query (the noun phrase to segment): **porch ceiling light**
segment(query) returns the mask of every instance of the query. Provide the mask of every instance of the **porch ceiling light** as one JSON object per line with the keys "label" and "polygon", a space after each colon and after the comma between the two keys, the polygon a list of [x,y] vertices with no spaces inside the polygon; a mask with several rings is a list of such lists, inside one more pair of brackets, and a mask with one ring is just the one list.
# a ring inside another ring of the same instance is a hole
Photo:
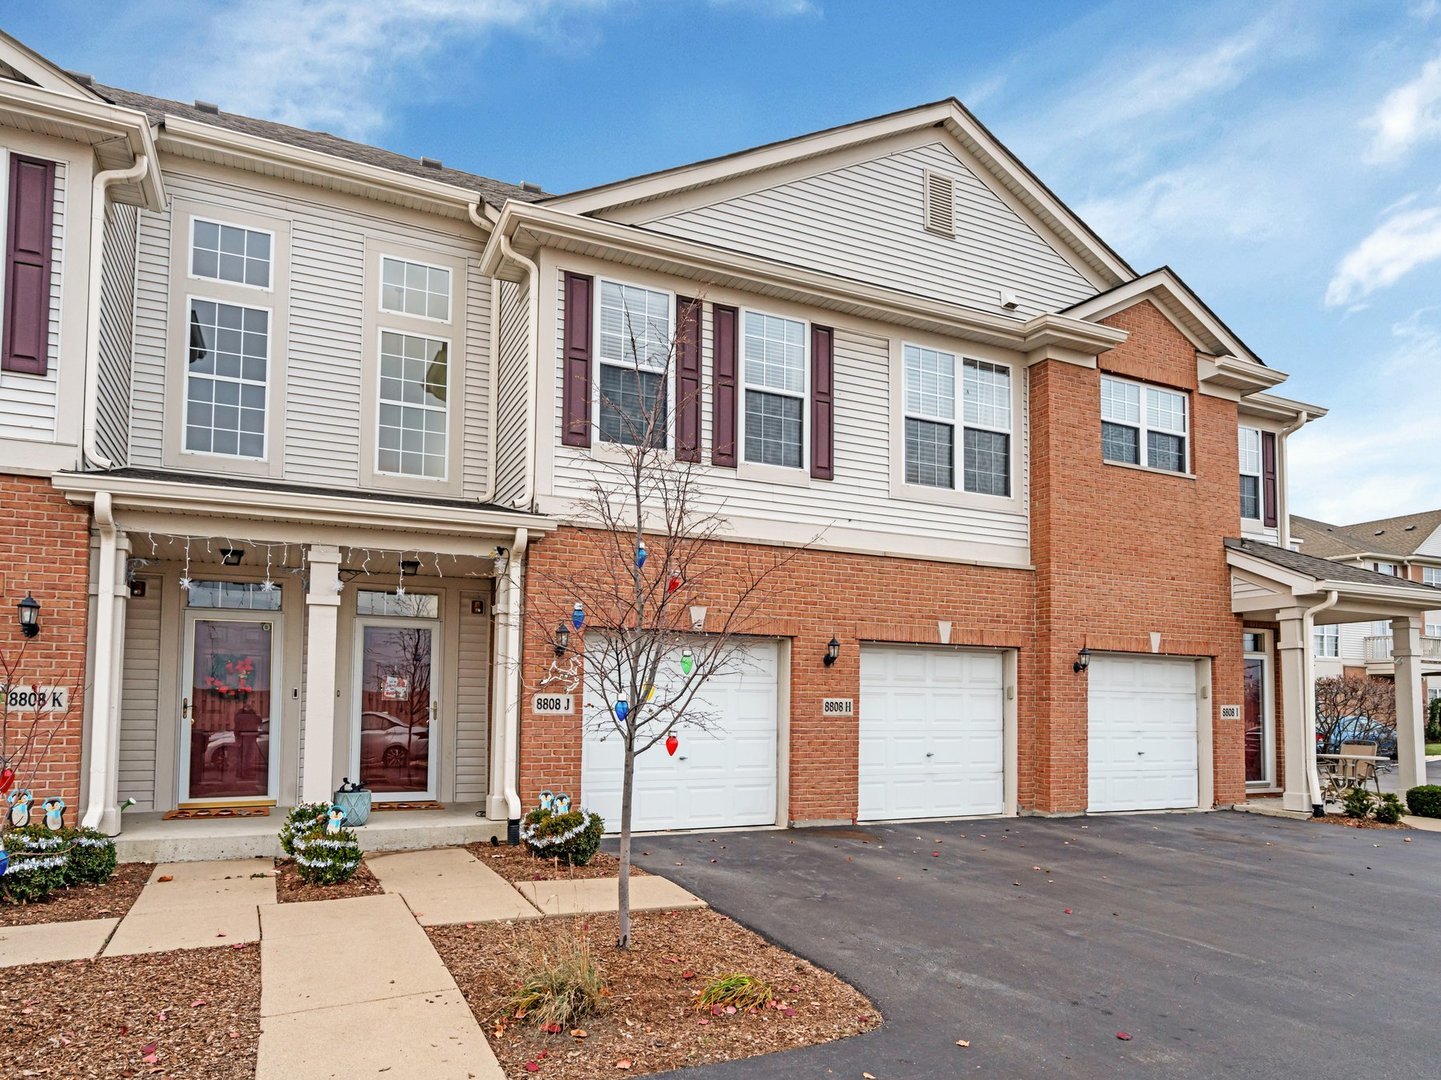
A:
{"label": "porch ceiling light", "polygon": [[1077,674],[1083,673],[1087,671],[1089,666],[1091,656],[1090,651],[1086,646],[1082,646],[1077,655],[1076,659],[1073,663],[1073,672]]}
{"label": "porch ceiling light", "polygon": [[555,637],[554,652],[557,657],[563,656],[568,649],[570,633],[570,628],[563,622],[559,622],[555,630]]}
{"label": "porch ceiling light", "polygon": [[220,550],[223,565],[230,566],[237,566],[241,564],[246,551],[242,548],[231,548],[227,547]]}
{"label": "porch ceiling light", "polygon": [[25,638],[32,638],[38,636],[40,627],[39,618],[41,607],[31,593],[27,591],[26,597],[17,604],[19,625]]}
{"label": "porch ceiling light", "polygon": [[840,649],[840,643],[834,636],[828,643],[823,660],[825,666],[829,667],[833,665],[839,657]]}
{"label": "porch ceiling light", "polygon": [[400,561],[400,569],[402,577],[411,577],[416,575],[419,571],[421,565],[419,560],[405,559]]}

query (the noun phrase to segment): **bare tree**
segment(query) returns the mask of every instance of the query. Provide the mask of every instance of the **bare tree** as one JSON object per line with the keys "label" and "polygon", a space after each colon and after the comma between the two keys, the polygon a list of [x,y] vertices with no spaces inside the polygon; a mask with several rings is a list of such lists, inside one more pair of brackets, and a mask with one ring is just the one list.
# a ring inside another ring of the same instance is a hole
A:
{"label": "bare tree", "polygon": [[1316,729],[1321,745],[1339,750],[1338,735],[1344,735],[1347,741],[1368,737],[1377,738],[1394,733],[1396,722],[1395,698],[1396,688],[1393,682],[1355,675],[1317,678],[1315,686]]}
{"label": "bare tree", "polygon": [[[723,545],[724,522],[705,490],[706,468],[673,449],[672,414],[693,405],[672,386],[673,358],[699,325],[700,301],[693,301],[679,313],[680,330],[675,334],[627,310],[623,347],[601,387],[599,417],[594,435],[606,444],[606,453],[594,455],[586,496],[576,502],[574,521],[598,536],[596,556],[557,572],[531,571],[549,585],[550,607],[532,605],[526,617],[557,654],[538,689],[583,690],[588,730],[618,735],[623,754],[617,947],[628,948],[631,940],[630,881],[636,758],[686,730],[723,733],[725,719],[703,693],[707,682],[747,666],[746,638],[761,605],[784,589],[783,571],[804,547],[758,550]],[[704,607],[704,619],[693,619],[691,608]]]}
{"label": "bare tree", "polygon": [[[16,651],[0,653],[0,773],[16,791],[34,788],[41,767],[47,760],[54,741],[81,705],[80,687],[64,685],[57,678],[42,679],[26,673],[36,665],[27,663],[28,638]],[[8,821],[0,809],[0,824]]]}

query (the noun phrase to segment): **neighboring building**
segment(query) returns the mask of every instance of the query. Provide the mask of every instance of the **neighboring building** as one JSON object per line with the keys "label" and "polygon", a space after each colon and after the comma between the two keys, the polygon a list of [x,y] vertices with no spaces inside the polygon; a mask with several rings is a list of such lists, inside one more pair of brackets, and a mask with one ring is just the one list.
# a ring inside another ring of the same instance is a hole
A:
{"label": "neighboring building", "polygon": [[[64,733],[71,762],[49,779],[112,833],[125,798],[141,813],[326,799],[343,777],[365,779],[381,802],[471,806],[498,828],[548,786],[615,816],[615,746],[583,731],[584,710],[540,716],[530,706],[550,656],[544,630],[572,601],[558,580],[602,558],[602,536],[579,526],[575,508],[628,407],[601,409],[601,387],[685,384],[667,440],[699,467],[729,558],[817,539],[793,563],[804,589],[774,597],[750,647],[753,668],[714,685],[728,733],[641,768],[639,828],[1212,807],[1283,788],[1290,807],[1306,807],[1306,651],[1315,618],[1410,618],[1430,600],[1422,589],[1287,551],[1286,437],[1325,411],[1271,393],[1282,381],[1167,267],[1138,275],[953,99],[572,195],[552,196],[324,135],[94,84],[0,36],[0,146],[51,186],[48,247],[23,214],[6,251],[7,281],[49,266],[48,342],[42,370],[34,286],[8,307],[1,395],[35,414],[0,443],[8,499],[27,508],[8,535],[7,600],[33,588],[47,615],[41,640],[56,660],[89,663],[86,717]],[[628,317],[695,342],[679,371],[645,369],[613,329]],[[81,636],[87,546],[93,598]],[[822,713],[833,698],[853,700],[855,716]],[[30,184],[9,205],[40,209]]]}

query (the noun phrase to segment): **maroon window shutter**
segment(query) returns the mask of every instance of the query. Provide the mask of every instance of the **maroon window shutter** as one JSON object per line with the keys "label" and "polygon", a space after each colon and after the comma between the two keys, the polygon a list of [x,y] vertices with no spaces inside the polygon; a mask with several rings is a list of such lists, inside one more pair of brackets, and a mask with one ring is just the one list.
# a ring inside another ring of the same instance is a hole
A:
{"label": "maroon window shutter", "polygon": [[713,306],[714,362],[712,453],[711,460],[713,465],[734,468],[737,464],[738,351],[738,328],[739,314],[737,308],[718,304]]}
{"label": "maroon window shutter", "polygon": [[591,399],[593,278],[566,272],[564,276],[563,387],[563,422],[562,443],[569,446],[586,447],[591,446]]}
{"label": "maroon window shutter", "polygon": [[1262,432],[1262,480],[1263,524],[1267,527],[1277,527],[1277,435],[1273,432]]}
{"label": "maroon window shutter", "polygon": [[40,375],[46,374],[49,366],[49,324],[55,163],[12,154],[10,160],[5,277],[3,346],[0,350],[0,368],[6,371]]}
{"label": "maroon window shutter", "polygon": [[677,359],[676,438],[676,458],[681,461],[701,462],[701,358],[700,325],[702,303],[698,300],[684,297],[677,297],[678,324],[676,345]]}
{"label": "maroon window shutter", "polygon": [[811,454],[810,473],[813,478],[827,480],[834,479],[834,390],[833,329],[813,325],[811,333],[811,361],[812,375],[811,398]]}

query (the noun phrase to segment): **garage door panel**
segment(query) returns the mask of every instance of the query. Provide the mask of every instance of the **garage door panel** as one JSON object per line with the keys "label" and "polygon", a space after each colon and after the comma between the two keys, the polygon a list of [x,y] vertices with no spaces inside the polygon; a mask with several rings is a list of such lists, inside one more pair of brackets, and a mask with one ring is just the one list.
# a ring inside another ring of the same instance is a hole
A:
{"label": "garage door panel", "polygon": [[1093,656],[1089,671],[1089,810],[1102,811],[1186,808],[1195,806],[1199,798],[1195,661],[1174,658]]}

